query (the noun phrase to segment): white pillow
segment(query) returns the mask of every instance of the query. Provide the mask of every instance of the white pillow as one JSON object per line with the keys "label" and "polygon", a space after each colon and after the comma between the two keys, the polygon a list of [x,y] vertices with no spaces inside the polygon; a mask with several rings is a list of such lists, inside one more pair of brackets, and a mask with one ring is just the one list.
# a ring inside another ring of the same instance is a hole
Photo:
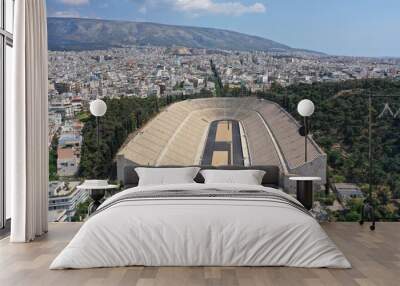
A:
{"label": "white pillow", "polygon": [[203,170],[199,173],[201,173],[205,180],[205,184],[216,183],[244,184],[251,185],[262,185],[262,180],[266,172],[261,170]]}
{"label": "white pillow", "polygon": [[152,168],[138,167],[134,169],[138,175],[139,179],[138,186],[158,185],[173,184],[177,184],[194,183],[194,179],[201,168],[195,167],[171,168]]}

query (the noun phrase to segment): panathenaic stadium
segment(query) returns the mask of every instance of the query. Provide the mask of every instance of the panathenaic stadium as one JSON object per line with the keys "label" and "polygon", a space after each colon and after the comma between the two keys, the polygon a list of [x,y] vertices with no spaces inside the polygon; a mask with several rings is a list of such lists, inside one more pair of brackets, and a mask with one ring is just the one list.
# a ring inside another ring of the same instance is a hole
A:
{"label": "panathenaic stadium", "polygon": [[170,105],[138,131],[132,139],[124,145],[117,155],[117,170],[119,179],[123,177],[124,168],[129,165],[150,165],[154,166],[171,165],[278,165],[282,175],[281,186],[290,192],[296,188],[289,182],[288,178],[291,174],[320,176],[324,184],[326,180],[326,155],[310,136],[308,147],[308,162],[304,158],[304,138],[297,132],[300,126],[295,119],[276,103],[252,97],[245,98],[212,98],[187,100]]}

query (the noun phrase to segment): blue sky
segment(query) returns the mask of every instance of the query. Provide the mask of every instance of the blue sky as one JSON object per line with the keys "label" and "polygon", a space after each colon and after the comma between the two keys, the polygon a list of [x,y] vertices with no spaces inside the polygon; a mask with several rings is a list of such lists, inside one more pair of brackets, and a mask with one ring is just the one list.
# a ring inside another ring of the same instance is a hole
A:
{"label": "blue sky", "polygon": [[169,24],[221,28],[227,29],[268,38],[296,48],[310,49],[337,55],[366,56],[391,56],[400,57],[400,0],[395,0],[47,0],[48,16],[67,16],[121,20],[143,21]]}

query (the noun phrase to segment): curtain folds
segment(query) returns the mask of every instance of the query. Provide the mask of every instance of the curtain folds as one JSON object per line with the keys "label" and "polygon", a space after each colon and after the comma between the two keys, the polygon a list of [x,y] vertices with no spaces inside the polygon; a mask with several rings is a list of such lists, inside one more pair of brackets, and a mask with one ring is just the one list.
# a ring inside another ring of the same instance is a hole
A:
{"label": "curtain folds", "polygon": [[11,190],[11,233],[10,242],[28,242],[48,231],[47,219],[48,205],[48,111],[47,105],[48,85],[47,26],[45,0],[20,0],[15,2],[14,62],[13,79],[14,94],[7,105],[9,109],[6,119],[7,124],[6,157],[6,162],[8,169],[6,183]]}

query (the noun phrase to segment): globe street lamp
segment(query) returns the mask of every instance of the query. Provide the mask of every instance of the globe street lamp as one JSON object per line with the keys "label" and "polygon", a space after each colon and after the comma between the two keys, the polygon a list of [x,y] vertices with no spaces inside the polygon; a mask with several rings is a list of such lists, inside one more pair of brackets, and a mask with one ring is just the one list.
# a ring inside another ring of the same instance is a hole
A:
{"label": "globe street lamp", "polygon": [[97,117],[105,116],[104,115],[107,110],[107,106],[105,102],[104,101],[100,99],[96,99],[90,103],[90,110],[91,114]]}
{"label": "globe street lamp", "polygon": [[[88,215],[93,214],[101,203],[101,201],[105,195],[105,191],[109,189],[115,189],[119,187],[115,185],[109,185],[106,180],[85,180],[83,184],[77,187],[78,189],[87,190],[92,201],[89,206],[88,211]],[[104,101],[100,99],[95,100],[90,102],[90,106],[89,109],[91,114],[96,117],[97,141],[97,157],[98,159],[100,154],[99,145],[99,117],[104,116],[107,110],[107,106]]]}
{"label": "globe street lamp", "polygon": [[107,106],[105,102],[104,101],[100,99],[96,99],[90,103],[90,113],[94,116],[96,117],[97,133],[97,154],[99,157],[99,117],[100,117],[104,116],[107,110]]}
{"label": "globe street lamp", "polygon": [[309,161],[308,160],[307,151],[307,147],[308,127],[308,117],[312,116],[314,112],[315,108],[314,103],[310,100],[306,99],[299,101],[297,108],[298,113],[303,117],[304,122],[304,126],[305,146],[305,162]]}

